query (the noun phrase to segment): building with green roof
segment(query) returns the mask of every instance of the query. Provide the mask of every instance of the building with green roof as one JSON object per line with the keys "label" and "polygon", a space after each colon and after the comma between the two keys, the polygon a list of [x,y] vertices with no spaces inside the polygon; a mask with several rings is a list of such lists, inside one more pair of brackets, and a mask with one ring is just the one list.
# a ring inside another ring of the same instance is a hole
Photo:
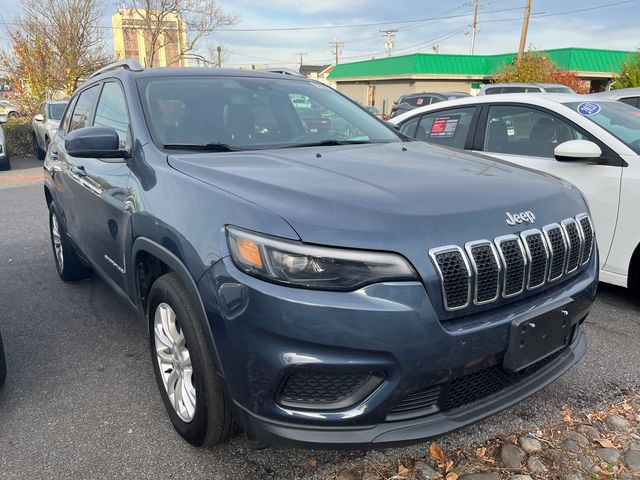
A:
{"label": "building with green roof", "polygon": [[[501,67],[514,61],[516,54],[481,55],[419,53],[335,65],[326,79],[336,85],[337,89],[360,103],[376,106],[385,113],[389,112],[392,104],[400,95],[412,93],[458,91],[474,93],[485,83],[489,83]],[[620,69],[621,63],[630,58],[636,52],[612,50],[577,48],[562,48],[540,51],[550,57],[561,69],[575,71],[580,78],[589,83],[593,91],[603,90]]]}

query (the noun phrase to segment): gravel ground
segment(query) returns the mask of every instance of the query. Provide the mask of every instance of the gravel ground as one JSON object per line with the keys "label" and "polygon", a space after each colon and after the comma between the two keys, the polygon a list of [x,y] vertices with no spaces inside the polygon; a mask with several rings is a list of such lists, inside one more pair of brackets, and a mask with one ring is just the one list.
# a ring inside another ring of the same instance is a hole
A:
{"label": "gravel ground", "polygon": [[[65,284],[57,277],[48,241],[47,218],[40,180],[28,179],[42,174],[37,161],[13,159],[14,170],[0,174],[0,324],[7,352],[9,375],[7,383],[0,393],[0,476],[4,479],[87,478],[103,479],[122,478],[134,479],[184,476],[194,479],[267,479],[323,478],[333,471],[361,461],[364,452],[303,451],[299,450],[250,450],[240,435],[227,444],[210,450],[197,450],[181,440],[174,432],[164,412],[151,369],[145,329],[103,282],[96,278],[75,284]],[[575,410],[591,408],[608,401],[620,400],[630,389],[640,390],[640,306],[627,297],[625,290],[603,285],[592,313],[586,323],[590,345],[588,355],[567,375],[526,401],[483,422],[437,439],[446,448],[485,440],[503,433],[532,428],[556,419],[561,406],[569,403]],[[424,443],[410,447],[366,453],[377,460],[408,453],[424,455]],[[312,454],[318,459],[315,469],[308,464]]]}

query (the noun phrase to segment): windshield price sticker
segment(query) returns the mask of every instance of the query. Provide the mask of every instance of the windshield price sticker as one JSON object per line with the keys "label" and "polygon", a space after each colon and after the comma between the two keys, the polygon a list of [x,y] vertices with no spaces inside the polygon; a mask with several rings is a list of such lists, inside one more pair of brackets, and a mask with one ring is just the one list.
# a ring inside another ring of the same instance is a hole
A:
{"label": "windshield price sticker", "polygon": [[429,138],[449,138],[454,136],[459,122],[460,116],[458,115],[450,115],[452,116],[439,117],[434,120],[430,131]]}
{"label": "windshield price sticker", "polygon": [[577,112],[584,116],[590,116],[598,114],[601,110],[601,106],[599,104],[590,102],[584,102],[579,104],[577,108]]}

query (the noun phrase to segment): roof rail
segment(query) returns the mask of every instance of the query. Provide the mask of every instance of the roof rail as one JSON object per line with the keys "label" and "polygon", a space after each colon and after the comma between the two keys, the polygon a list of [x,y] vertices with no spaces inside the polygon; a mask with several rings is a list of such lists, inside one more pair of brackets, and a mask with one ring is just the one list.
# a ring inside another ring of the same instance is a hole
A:
{"label": "roof rail", "polygon": [[267,68],[262,70],[271,73],[277,73],[285,75],[289,75],[294,76],[306,78],[304,75],[297,71],[292,69],[284,68]]}
{"label": "roof rail", "polygon": [[88,77],[91,78],[101,74],[109,71],[121,69],[135,71],[141,71],[144,69],[137,60],[124,60],[115,62],[107,65],[99,69],[92,74]]}

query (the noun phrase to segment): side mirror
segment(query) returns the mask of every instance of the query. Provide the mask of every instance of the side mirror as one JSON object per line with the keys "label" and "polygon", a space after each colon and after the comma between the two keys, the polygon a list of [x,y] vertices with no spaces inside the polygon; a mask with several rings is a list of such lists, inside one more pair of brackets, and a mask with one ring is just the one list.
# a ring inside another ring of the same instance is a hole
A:
{"label": "side mirror", "polygon": [[44,122],[44,118],[43,114],[36,114],[34,117],[34,119],[38,122]]}
{"label": "side mirror", "polygon": [[83,158],[97,158],[106,159],[111,158],[115,159],[120,158],[127,158],[128,152],[119,149],[119,138],[117,133],[113,128],[107,127],[85,127],[71,132],[66,136],[65,143],[65,150],[69,156]]}
{"label": "side mirror", "polygon": [[581,161],[594,160],[600,158],[602,154],[600,147],[596,144],[590,141],[584,140],[572,140],[559,144],[554,150],[554,155],[557,161],[568,161],[583,160]]}

